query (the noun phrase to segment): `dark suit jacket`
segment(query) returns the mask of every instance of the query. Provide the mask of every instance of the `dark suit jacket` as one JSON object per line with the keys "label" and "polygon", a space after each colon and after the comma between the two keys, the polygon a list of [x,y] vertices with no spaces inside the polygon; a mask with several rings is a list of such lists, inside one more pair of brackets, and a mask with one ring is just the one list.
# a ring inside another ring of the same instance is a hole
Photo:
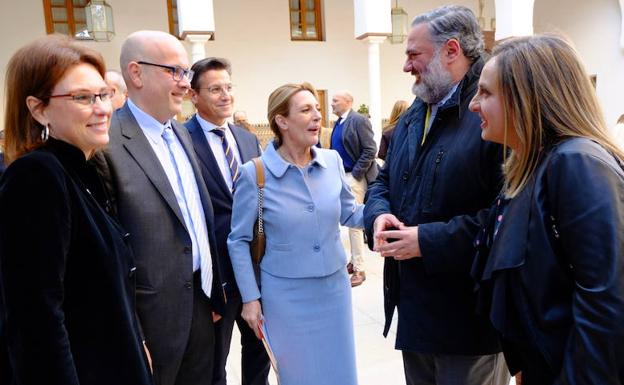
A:
{"label": "dark suit jacket", "polygon": [[[219,167],[197,118],[194,116],[184,124],[190,133],[204,179],[211,198],[214,211],[214,223],[220,267],[222,275],[221,277],[227,294],[238,292],[227,247],[227,238],[230,232],[230,227],[233,196],[221,174]],[[234,136],[243,163],[261,155],[257,137],[239,126],[228,124],[231,131]]]}
{"label": "dark suit jacket", "polygon": [[126,233],[95,199],[104,195],[96,173],[86,162],[83,152],[70,144],[50,138],[45,145],[13,162],[4,175],[0,190],[0,250],[2,292],[7,318],[8,346],[16,384],[85,385],[151,385],[151,377],[145,359],[137,321],[135,317],[134,260],[126,239]]}
{"label": "dark suit jacket", "polygon": [[490,354],[500,351],[497,335],[487,320],[475,314],[472,276],[468,273],[474,252],[473,241],[480,228],[478,220],[473,218],[480,210],[489,208],[500,189],[501,175],[502,146],[481,140],[480,117],[468,110],[469,103],[476,91],[483,61],[478,59],[472,66],[452,96],[439,110],[425,141],[421,146],[426,106],[419,97],[402,116],[395,129],[385,163],[376,181],[369,186],[368,199],[364,211],[364,220],[369,242],[373,240],[373,222],[381,213],[391,213],[408,226],[418,226],[418,240],[423,257],[399,261],[389,258],[384,260],[384,296],[386,316],[385,334],[389,329],[395,307],[398,307],[397,349],[431,353],[474,355]]}
{"label": "dark suit jacket", "polygon": [[[181,360],[189,337],[193,308],[193,297],[192,244],[172,188],[162,167],[148,140],[127,105],[113,113],[110,131],[110,143],[104,154],[105,162],[100,164],[102,172],[109,181],[120,220],[130,234],[130,241],[137,261],[137,309],[142,328],[155,365],[170,365]],[[224,292],[221,286],[218,264],[216,240],[214,233],[213,210],[188,133],[184,127],[172,120],[172,127],[187,154],[195,175],[206,219],[213,265],[214,276],[211,303],[217,313],[223,310],[224,303]]]}
{"label": "dark suit jacket", "polygon": [[377,152],[377,147],[373,137],[373,132],[369,119],[351,109],[343,124],[342,139],[343,145],[346,151],[355,162],[351,172],[353,177],[357,180],[365,178],[368,183],[374,181],[378,173],[378,168],[375,160]]}
{"label": "dark suit jacket", "polygon": [[539,383],[558,384],[622,384],[624,380],[624,236],[624,172],[613,156],[596,143],[585,138],[573,138],[543,150],[543,158],[525,188],[507,205],[497,234],[492,245],[493,223],[498,214],[493,210],[488,226],[482,230],[478,243],[479,251],[471,272],[480,285],[480,312],[489,318],[504,339],[504,352],[512,373],[542,366],[539,376],[548,379]]}

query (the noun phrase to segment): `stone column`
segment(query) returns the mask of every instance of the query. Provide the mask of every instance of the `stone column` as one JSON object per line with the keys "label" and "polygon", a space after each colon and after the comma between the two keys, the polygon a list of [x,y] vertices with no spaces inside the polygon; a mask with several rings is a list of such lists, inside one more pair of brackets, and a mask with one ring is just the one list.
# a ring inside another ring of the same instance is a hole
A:
{"label": "stone column", "polygon": [[191,50],[192,64],[197,61],[206,57],[205,48],[206,43],[211,37],[215,29],[213,0],[177,0],[178,21],[180,37],[191,43]]}
{"label": "stone column", "polygon": [[380,61],[380,44],[384,42],[387,38],[385,35],[383,36],[368,36],[362,39],[368,46],[368,74],[370,101],[369,112],[375,140],[379,146],[381,138],[381,125],[382,121],[381,106],[381,84]]}

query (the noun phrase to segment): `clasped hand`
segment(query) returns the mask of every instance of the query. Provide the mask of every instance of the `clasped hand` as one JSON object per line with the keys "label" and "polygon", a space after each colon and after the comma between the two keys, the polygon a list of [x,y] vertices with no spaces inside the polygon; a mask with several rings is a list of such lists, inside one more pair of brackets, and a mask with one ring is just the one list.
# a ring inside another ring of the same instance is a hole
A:
{"label": "clasped hand", "polygon": [[418,226],[406,226],[392,214],[381,214],[376,219],[374,223],[374,245],[373,250],[379,252],[382,257],[391,257],[397,260],[404,260],[416,257],[421,257],[421,253],[418,240]]}

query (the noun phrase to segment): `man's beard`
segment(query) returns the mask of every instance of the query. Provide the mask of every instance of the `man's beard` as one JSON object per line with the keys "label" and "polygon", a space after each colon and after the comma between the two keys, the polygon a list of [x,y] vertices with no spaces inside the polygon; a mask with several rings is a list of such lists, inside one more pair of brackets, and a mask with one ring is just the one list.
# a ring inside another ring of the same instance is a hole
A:
{"label": "man's beard", "polygon": [[418,84],[414,83],[412,90],[413,94],[422,99],[425,103],[432,104],[437,103],[443,99],[450,91],[454,85],[451,74],[447,70],[443,68],[440,55],[441,49],[438,49],[424,70],[420,75],[420,81]]}

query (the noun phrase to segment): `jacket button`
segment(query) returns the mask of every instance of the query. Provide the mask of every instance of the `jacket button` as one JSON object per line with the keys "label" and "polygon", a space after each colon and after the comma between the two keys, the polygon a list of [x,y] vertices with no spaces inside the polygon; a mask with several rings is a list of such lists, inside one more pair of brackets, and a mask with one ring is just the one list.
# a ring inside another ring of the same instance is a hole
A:
{"label": "jacket button", "polygon": [[309,212],[313,212],[314,210],[314,206],[315,205],[311,204],[307,206],[307,211]]}
{"label": "jacket button", "polygon": [[190,254],[192,250],[193,249],[189,246],[185,246],[183,250],[185,254]]}
{"label": "jacket button", "polygon": [[321,248],[319,245],[315,245],[313,248],[313,249],[315,252],[319,252]]}
{"label": "jacket button", "polygon": [[189,281],[187,281],[184,286],[187,289],[191,289],[192,287],[192,283]]}
{"label": "jacket button", "polygon": [[134,277],[136,269],[136,267],[132,267],[129,271],[128,275],[129,276],[127,277],[132,279]]}

